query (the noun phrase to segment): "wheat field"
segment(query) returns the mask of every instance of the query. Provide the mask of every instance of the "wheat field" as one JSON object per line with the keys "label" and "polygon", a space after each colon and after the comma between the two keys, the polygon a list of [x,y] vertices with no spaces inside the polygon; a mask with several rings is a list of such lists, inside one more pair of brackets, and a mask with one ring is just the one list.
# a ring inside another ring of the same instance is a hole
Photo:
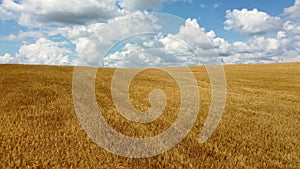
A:
{"label": "wheat field", "polygon": [[[296,168],[300,168],[300,63],[286,63],[284,64],[249,65],[228,65],[224,66],[227,84],[226,107],[218,127],[208,141],[202,144],[198,144],[198,138],[204,124],[210,104],[211,94],[209,77],[204,67],[190,67],[199,85],[201,101],[201,106],[196,122],[188,135],[182,142],[172,149],[162,154],[153,157],[138,159],[121,157],[106,151],[92,141],[81,127],[74,109],[72,97],[72,78],[74,67],[18,65],[0,65],[0,168]],[[157,135],[167,129],[176,120],[180,104],[180,94],[179,89],[173,78],[163,71],[156,69],[147,69],[138,74],[133,80],[130,86],[130,98],[133,105],[137,110],[146,111],[149,107],[148,94],[154,89],[158,88],[165,92],[167,100],[167,105],[162,117],[148,124],[141,124],[127,120],[117,111],[112,100],[110,87],[113,74],[116,69],[100,68],[97,73],[96,85],[96,96],[99,108],[110,125],[118,131],[132,137],[149,137]]]}

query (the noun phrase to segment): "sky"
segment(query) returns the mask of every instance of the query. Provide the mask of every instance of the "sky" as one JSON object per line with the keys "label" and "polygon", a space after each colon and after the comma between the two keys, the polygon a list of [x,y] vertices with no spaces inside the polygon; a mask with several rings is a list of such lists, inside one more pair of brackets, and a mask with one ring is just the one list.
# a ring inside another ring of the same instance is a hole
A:
{"label": "sky", "polygon": [[206,64],[209,59],[216,58],[223,64],[238,64],[296,62],[300,62],[300,0],[206,0],[99,0],[6,0],[0,0],[0,64],[42,64],[51,65],[84,65],[110,67],[150,67]]}

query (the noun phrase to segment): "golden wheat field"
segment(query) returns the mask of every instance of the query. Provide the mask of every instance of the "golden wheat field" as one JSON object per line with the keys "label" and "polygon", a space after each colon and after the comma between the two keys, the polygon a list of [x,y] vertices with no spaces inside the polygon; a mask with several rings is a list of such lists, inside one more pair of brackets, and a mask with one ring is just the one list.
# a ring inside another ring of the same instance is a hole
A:
{"label": "golden wheat field", "polygon": [[[108,152],[101,148],[91,140],[81,127],[74,109],[72,97],[72,78],[74,67],[15,65],[0,65],[0,168],[296,168],[300,168],[300,63],[288,63],[284,64],[250,65],[230,65],[224,66],[227,83],[226,107],[218,127],[208,141],[202,144],[197,143],[209,109],[211,96],[209,78],[204,67],[191,67],[193,73],[197,80],[200,92],[201,106],[196,122],[188,135],[182,142],[172,149],[162,154],[153,157],[138,159],[121,157]],[[167,106],[162,116],[151,123],[141,124],[127,120],[117,111],[112,100],[110,87],[114,69],[102,68],[98,70],[95,88],[98,105],[108,123],[119,132],[132,137],[150,137],[158,134],[170,127],[177,117],[180,101],[180,94],[179,89],[173,78],[163,71],[156,69],[147,69],[138,74],[133,80],[130,86],[130,98],[135,108],[144,112],[149,106],[148,94],[154,89],[159,88],[165,92],[167,100]]]}

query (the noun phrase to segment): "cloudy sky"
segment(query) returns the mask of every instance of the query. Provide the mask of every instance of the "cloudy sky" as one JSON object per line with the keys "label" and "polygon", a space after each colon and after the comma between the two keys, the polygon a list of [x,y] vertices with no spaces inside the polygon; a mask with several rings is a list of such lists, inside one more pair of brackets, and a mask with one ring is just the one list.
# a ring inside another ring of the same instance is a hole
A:
{"label": "cloudy sky", "polygon": [[[57,65],[94,65],[110,67],[131,67],[193,65],[199,65],[202,61],[211,57],[218,57],[223,64],[295,62],[300,62],[300,0],[206,0],[82,0],[0,0],[0,63],[40,64]],[[166,13],[171,15],[161,14]]]}

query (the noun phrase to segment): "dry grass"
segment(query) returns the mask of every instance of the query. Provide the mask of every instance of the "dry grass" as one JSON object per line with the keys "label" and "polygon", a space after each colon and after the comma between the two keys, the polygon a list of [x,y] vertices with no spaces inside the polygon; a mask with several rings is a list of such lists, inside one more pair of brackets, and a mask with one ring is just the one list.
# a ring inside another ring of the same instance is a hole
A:
{"label": "dry grass", "polygon": [[[73,67],[30,66],[18,65],[0,65],[0,168],[118,168],[202,168],[206,167],[221,168],[300,168],[300,63],[291,63],[287,64],[259,65],[235,65],[225,66],[227,81],[227,97],[226,108],[219,126],[210,139],[205,144],[198,144],[197,140],[205,120],[210,103],[210,90],[209,79],[204,67],[191,67],[198,81],[201,97],[201,107],[197,121],[189,134],[179,145],[167,152],[151,158],[143,159],[133,159],[121,157],[110,153],[97,146],[86,134],[81,128],[73,108],[72,99],[72,79]],[[96,92],[98,104],[109,124],[122,133],[134,137],[153,136],[167,129],[177,117],[180,95],[177,84],[167,74],[156,69],[149,69],[139,74],[133,81],[130,89],[132,102],[137,109],[145,110],[149,107],[148,94],[153,89],[160,88],[166,93],[168,104],[164,114],[157,120],[149,124],[139,124],[128,121],[117,112],[111,100],[110,85],[114,69],[99,69],[96,84]]]}

